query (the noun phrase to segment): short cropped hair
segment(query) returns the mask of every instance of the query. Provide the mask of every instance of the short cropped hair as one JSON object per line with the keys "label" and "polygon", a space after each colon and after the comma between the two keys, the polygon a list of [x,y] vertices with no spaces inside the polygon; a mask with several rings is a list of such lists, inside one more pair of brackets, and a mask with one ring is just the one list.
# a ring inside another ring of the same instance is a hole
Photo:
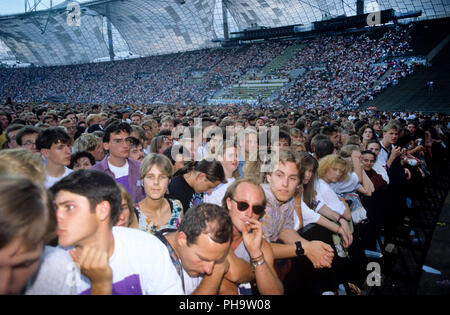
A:
{"label": "short cropped hair", "polygon": [[78,170],[71,173],[59,181],[50,188],[51,193],[55,196],[59,191],[63,190],[86,197],[89,201],[91,212],[95,212],[96,205],[106,200],[110,205],[110,222],[112,227],[113,222],[117,222],[117,218],[120,214],[121,200],[121,194],[115,180],[110,176],[104,172],[90,169],[92,170]]}
{"label": "short cropped hair", "polygon": [[70,145],[72,141],[71,136],[67,132],[64,127],[57,126],[59,127],[52,127],[41,130],[36,139],[36,148],[38,151],[42,149],[50,149],[52,145],[60,142],[64,144]]}
{"label": "short cropped hair", "polygon": [[115,121],[110,124],[105,128],[103,138],[103,142],[107,144],[110,140],[111,133],[119,133],[123,131],[127,133],[129,135],[131,132],[131,127],[128,123],[117,121],[118,122]]}
{"label": "short cropped hair", "polygon": [[99,145],[101,145],[102,141],[100,138],[91,133],[83,133],[76,139],[73,145],[74,152],[87,151],[93,151]]}
{"label": "short cropped hair", "polygon": [[24,127],[20,129],[16,135],[16,141],[19,146],[21,146],[23,145],[22,140],[23,137],[30,134],[40,134],[38,133],[42,130],[40,128],[33,126],[31,126],[27,125],[29,126],[24,126]]}
{"label": "short cropped hair", "polygon": [[213,204],[203,203],[193,207],[186,212],[179,226],[178,231],[186,234],[187,238],[187,245],[195,244],[199,235],[202,234],[207,234],[211,240],[219,244],[223,244],[231,241],[233,225],[227,209]]}

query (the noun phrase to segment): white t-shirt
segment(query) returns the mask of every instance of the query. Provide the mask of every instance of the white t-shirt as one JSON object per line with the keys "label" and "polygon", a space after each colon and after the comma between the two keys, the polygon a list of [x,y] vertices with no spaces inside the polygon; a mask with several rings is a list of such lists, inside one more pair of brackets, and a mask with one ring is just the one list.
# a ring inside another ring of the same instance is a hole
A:
{"label": "white t-shirt", "polygon": [[45,189],[49,189],[50,188],[57,182],[71,173],[74,171],[70,169],[66,167],[65,166],[65,171],[63,175],[59,177],[53,177],[47,174],[45,180],[44,185]]}
{"label": "white t-shirt", "polygon": [[46,246],[43,254],[41,258],[41,262],[39,268],[34,276],[28,282],[25,292],[26,295],[73,295],[77,294],[76,287],[72,285],[77,276],[74,272],[77,268],[69,253],[65,250],[55,247]]}
{"label": "white t-shirt", "polygon": [[210,203],[215,204],[219,206],[222,206],[222,200],[228,188],[235,180],[235,178],[227,178],[227,183],[223,183],[214,188],[211,194],[205,193],[204,195],[203,202],[206,203]]}
{"label": "white t-shirt", "polygon": [[108,165],[110,169],[114,175],[116,179],[126,176],[128,176],[129,169],[129,165],[127,160],[125,164],[125,165],[121,167],[117,167],[113,165],[108,161]]}
{"label": "white t-shirt", "polygon": [[[302,195],[301,204],[301,210],[303,222],[303,226],[305,226],[312,223],[315,223],[320,219],[321,215],[310,208],[306,205],[303,200],[303,196]],[[297,231],[300,227],[300,222],[296,211],[294,211],[294,229]]]}
{"label": "white t-shirt", "polygon": [[183,269],[183,273],[185,289],[185,295],[191,295],[198,287],[201,283],[203,279],[204,278],[200,276],[198,277],[192,277],[186,272],[184,268]]}
{"label": "white t-shirt", "polygon": [[341,201],[339,199],[337,195],[333,190],[328,183],[319,178],[316,182],[316,196],[317,200],[321,205],[317,207],[317,211],[325,204],[326,206],[340,215],[343,215],[346,209],[345,204]]}
{"label": "white t-shirt", "polygon": [[[181,282],[174,266],[171,261],[166,247],[154,236],[139,230],[122,227],[113,227],[114,247],[114,252],[109,262],[113,272],[113,278],[112,293],[122,295],[182,295],[183,293]],[[61,279],[57,283],[62,281],[66,284],[61,291],[64,294],[90,294],[90,281],[84,276],[80,274],[80,271],[73,261],[67,259],[58,264],[52,263],[56,266],[60,266],[63,272],[59,273]],[[39,281],[35,281],[33,285],[27,292],[27,294],[50,294],[55,291],[54,286],[54,281],[48,276],[56,273],[50,268],[42,268],[48,273],[39,275]],[[67,270],[72,271],[68,277]],[[46,265],[46,259],[42,263]],[[68,249],[65,249],[68,255]]]}

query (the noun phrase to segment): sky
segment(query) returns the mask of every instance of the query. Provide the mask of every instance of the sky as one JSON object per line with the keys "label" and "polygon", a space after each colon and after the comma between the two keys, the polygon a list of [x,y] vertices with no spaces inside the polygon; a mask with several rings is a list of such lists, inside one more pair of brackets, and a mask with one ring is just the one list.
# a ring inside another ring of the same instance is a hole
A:
{"label": "sky", "polygon": [[[0,0],[0,15],[6,15],[11,14],[24,13],[25,9],[25,0]],[[52,2],[52,5],[55,6],[65,1],[66,0],[42,0],[40,6],[39,4],[38,9],[40,9],[44,10],[49,8],[50,6],[50,2]],[[28,4],[34,5],[35,0],[28,0]],[[90,0],[77,0],[77,2],[81,3],[89,1]]]}

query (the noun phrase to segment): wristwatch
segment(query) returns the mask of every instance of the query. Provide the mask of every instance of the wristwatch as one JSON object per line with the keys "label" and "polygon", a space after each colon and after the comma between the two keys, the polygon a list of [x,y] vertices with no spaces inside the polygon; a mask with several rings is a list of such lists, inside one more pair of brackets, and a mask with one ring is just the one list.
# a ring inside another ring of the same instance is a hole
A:
{"label": "wristwatch", "polygon": [[296,255],[299,257],[305,255],[304,250],[300,241],[296,242],[295,241],[296,249]]}

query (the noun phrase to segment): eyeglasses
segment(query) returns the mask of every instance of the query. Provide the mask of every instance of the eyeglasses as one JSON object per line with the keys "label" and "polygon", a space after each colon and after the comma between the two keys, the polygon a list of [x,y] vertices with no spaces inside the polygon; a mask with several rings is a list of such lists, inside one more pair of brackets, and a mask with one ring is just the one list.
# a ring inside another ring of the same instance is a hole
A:
{"label": "eyeglasses", "polygon": [[25,141],[23,144],[23,146],[31,146],[35,145],[35,142],[29,141]]}
{"label": "eyeglasses", "polygon": [[[244,211],[248,209],[250,205],[247,202],[239,201],[236,200],[231,197],[229,198],[237,203],[237,207],[239,211]],[[264,206],[260,205],[253,205],[252,207],[252,211],[256,214],[260,214],[264,212],[265,208]]]}
{"label": "eyeglasses", "polygon": [[112,139],[111,141],[115,144],[121,144],[126,143],[127,145],[131,145],[132,141],[130,137],[123,139]]}

